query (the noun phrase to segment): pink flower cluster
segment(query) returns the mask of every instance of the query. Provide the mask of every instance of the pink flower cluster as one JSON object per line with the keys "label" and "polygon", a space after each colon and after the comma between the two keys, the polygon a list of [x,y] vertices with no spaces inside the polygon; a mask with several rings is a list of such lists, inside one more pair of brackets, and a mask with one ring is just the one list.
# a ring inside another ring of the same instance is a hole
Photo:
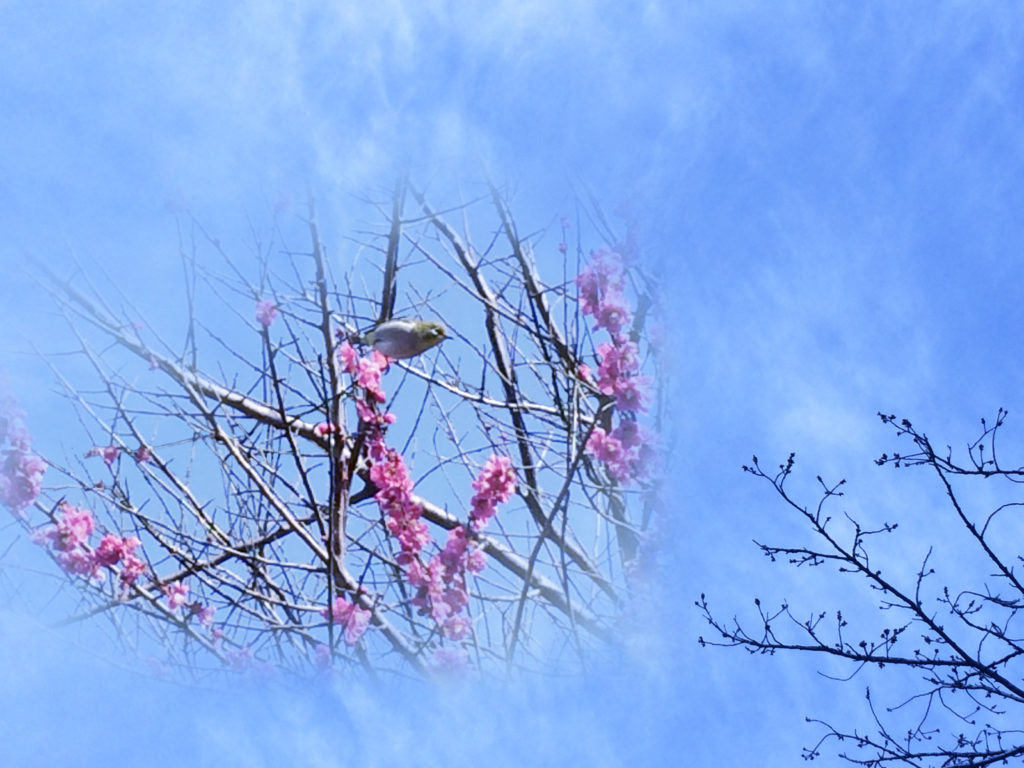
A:
{"label": "pink flower cluster", "polygon": [[85,453],[83,457],[88,458],[98,456],[102,457],[107,467],[111,467],[120,454],[121,449],[113,444],[104,447],[95,446]]}
{"label": "pink flower cluster", "polygon": [[[109,469],[124,451],[119,447],[112,444],[105,446],[94,446],[84,454],[84,458],[89,458],[98,456],[103,459]],[[133,456],[138,463],[148,463],[152,458],[152,452],[150,448],[141,444],[134,454],[127,452],[128,454]]]}
{"label": "pink flower cluster", "polygon": [[[587,451],[605,464],[611,477],[620,483],[645,478],[650,474],[654,456],[651,433],[636,422],[636,413],[646,411],[652,382],[649,377],[641,376],[637,344],[622,331],[631,323],[631,311],[625,296],[625,279],[620,255],[614,251],[601,249],[592,253],[588,264],[576,279],[579,291],[581,311],[596,318],[595,330],[604,328],[612,339],[597,346],[597,354],[600,360],[595,384],[601,393],[613,398],[619,415],[619,424],[611,431],[595,426],[587,442]],[[581,377],[591,381],[589,366],[584,372],[581,364]]]}
{"label": "pink flower cluster", "polygon": [[91,511],[61,501],[54,523],[37,529],[32,534],[33,542],[43,546],[48,546],[54,551],[57,562],[66,572],[91,579],[99,576],[101,568],[111,568],[120,564],[118,575],[121,593],[126,594],[128,589],[146,570],[146,563],[134,554],[141,542],[136,537],[124,537],[109,533],[104,535],[97,546],[90,548],[88,541],[95,528],[95,521]]}
{"label": "pink flower cluster", "polygon": [[597,346],[597,353],[600,358],[596,384],[599,390],[604,394],[615,397],[617,408],[623,412],[633,412],[646,411],[651,383],[651,378],[639,375],[640,364],[637,345],[624,337],[618,336],[611,342],[605,342]]}
{"label": "pink flower cluster", "polygon": [[211,605],[204,605],[197,601],[189,605],[190,614],[198,617],[199,624],[205,627],[212,627],[214,616],[216,612],[216,607]]}
{"label": "pink flower cluster", "polygon": [[624,483],[634,479],[641,480],[648,478],[652,473],[656,456],[654,445],[654,437],[649,431],[632,419],[621,419],[616,427],[609,432],[600,427],[595,427],[587,443],[587,449],[591,454],[604,463],[610,474],[616,481]]}
{"label": "pink flower cluster", "polygon": [[401,550],[397,561],[406,567],[431,540],[426,524],[421,520],[422,508],[412,498],[413,483],[401,454],[385,444],[383,431],[378,428],[366,442],[366,454],[370,461],[369,476],[378,489],[374,497],[385,518],[387,530],[398,540]]}
{"label": "pink flower cluster", "polygon": [[471,630],[469,619],[461,614],[469,600],[466,582],[466,572],[479,573],[487,563],[474,537],[495,514],[497,504],[507,501],[515,491],[516,476],[508,457],[493,455],[487,461],[480,475],[473,483],[475,494],[471,502],[469,527],[458,526],[449,531],[446,545],[425,564],[421,553],[432,541],[427,525],[422,519],[422,507],[413,500],[413,482],[402,455],[385,442],[385,430],[395,419],[392,413],[378,411],[378,407],[386,398],[379,379],[388,364],[388,358],[374,349],[362,359],[345,340],[339,347],[338,356],[343,367],[364,391],[364,396],[356,399],[357,413],[369,432],[363,448],[369,463],[369,478],[378,489],[374,497],[383,515],[388,532],[397,540],[400,550],[396,560],[404,569],[409,584],[417,590],[412,602],[423,615],[430,615],[444,637],[455,640],[463,639]]}
{"label": "pink flower cluster", "polygon": [[480,475],[471,483],[475,493],[471,500],[470,524],[474,531],[481,531],[495,514],[497,504],[507,502],[515,492],[517,481],[516,474],[509,457],[493,454],[486,461]]}
{"label": "pink flower cluster", "polygon": [[321,615],[333,624],[339,624],[343,626],[345,643],[350,646],[356,645],[368,626],[371,618],[371,611],[363,608],[341,596],[336,596],[331,606],[320,611]]}
{"label": "pink flower cluster", "polygon": [[35,501],[41,491],[42,477],[47,464],[42,459],[31,452],[31,437],[24,423],[24,415],[11,397],[4,397],[0,402],[0,503],[7,507],[16,516],[24,520],[24,510]]}
{"label": "pink flower cluster", "polygon": [[346,340],[339,346],[337,354],[342,368],[353,378],[353,382],[364,390],[364,397],[356,397],[355,402],[358,415],[361,421],[367,424],[382,427],[395,421],[394,415],[388,412],[378,413],[376,406],[386,400],[386,395],[381,386],[380,379],[383,372],[387,370],[389,363],[388,357],[374,348],[366,357],[360,357],[354,347]]}
{"label": "pink flower cluster", "polygon": [[486,559],[472,535],[480,532],[495,513],[497,504],[506,502],[516,490],[516,475],[507,456],[491,455],[472,485],[476,492],[471,501],[469,532],[464,525],[450,529],[445,547],[424,566],[418,558],[408,563],[407,576],[410,584],[418,589],[412,602],[422,613],[431,615],[444,637],[455,640],[463,639],[471,630],[469,619],[459,614],[468,605],[467,572],[480,573],[486,567]]}
{"label": "pink flower cluster", "polygon": [[[180,580],[162,585],[161,590],[167,599],[167,608],[171,611],[176,611],[184,606],[188,608],[187,616],[197,616],[199,624],[205,627],[211,627],[216,610],[216,606],[206,605],[199,601],[189,602],[190,586]],[[215,632],[213,636],[215,641],[220,639],[220,633]]]}
{"label": "pink flower cluster", "polygon": [[602,248],[591,253],[589,262],[582,272],[576,278],[582,312],[594,316],[596,322],[595,329],[605,328],[615,337],[631,322],[631,314],[625,294],[625,279],[620,256],[615,252]]}
{"label": "pink flower cluster", "polygon": [[407,568],[407,580],[417,591],[411,602],[418,608],[421,615],[430,615],[444,637],[459,641],[470,633],[471,625],[468,618],[459,614],[469,604],[465,578],[466,571],[479,572],[485,567],[485,560],[479,551],[470,549],[464,528],[460,526],[449,531],[448,540],[443,550],[433,556],[425,566],[419,558],[410,562]]}
{"label": "pink flower cluster", "polygon": [[268,299],[264,299],[257,302],[256,313],[256,319],[264,328],[268,328],[272,323],[278,314],[278,309],[274,303]]}
{"label": "pink flower cluster", "polygon": [[178,581],[165,585],[162,590],[167,598],[167,606],[169,610],[174,611],[183,606],[187,603],[190,590],[190,586],[181,581]]}
{"label": "pink flower cluster", "polygon": [[[182,608],[187,608],[187,617],[196,617],[200,625],[207,628],[212,627],[214,616],[216,612],[216,606],[206,605],[199,601],[189,602],[190,586],[183,581],[180,580],[163,585],[161,589],[167,600],[167,610],[174,612]],[[213,630],[211,634],[214,642],[218,642],[223,634],[218,630]]]}

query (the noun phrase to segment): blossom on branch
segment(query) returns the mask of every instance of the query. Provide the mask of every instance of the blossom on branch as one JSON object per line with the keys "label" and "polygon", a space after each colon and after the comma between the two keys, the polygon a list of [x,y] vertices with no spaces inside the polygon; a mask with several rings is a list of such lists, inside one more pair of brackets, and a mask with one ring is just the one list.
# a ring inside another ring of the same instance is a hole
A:
{"label": "blossom on branch", "polygon": [[268,299],[264,299],[257,302],[256,313],[256,319],[264,328],[268,328],[272,323],[278,314],[278,309],[274,303]]}
{"label": "blossom on branch", "polygon": [[0,402],[0,446],[7,442],[8,447],[0,453],[0,503],[7,507],[16,517],[24,518],[24,510],[33,504],[40,492],[46,464],[42,459],[31,452],[31,437],[24,423],[24,415],[11,397],[4,397]]}
{"label": "blossom on branch", "polygon": [[133,556],[134,551],[141,543],[139,539],[132,537],[123,537],[108,533],[102,539],[94,551],[93,556],[97,563],[104,566],[113,566],[123,559]]}
{"label": "blossom on branch", "polygon": [[344,629],[344,640],[347,645],[352,646],[356,645],[368,626],[372,615],[370,610],[362,608],[356,604],[339,595],[335,597],[331,605],[320,612],[324,618],[334,624],[341,624]]}
{"label": "blossom on branch", "polygon": [[596,351],[599,361],[596,385],[601,394],[614,398],[614,405],[619,417],[619,425],[610,431],[600,426],[594,428],[585,446],[587,452],[603,463],[612,479],[623,484],[650,476],[653,451],[647,443],[649,435],[636,424],[635,413],[647,411],[653,383],[650,377],[640,375],[641,365],[638,344],[622,332],[631,319],[631,311],[624,295],[625,279],[619,252],[602,249],[592,253],[590,261],[577,278],[581,311],[594,317],[597,322],[595,329],[605,328],[612,338],[598,345]]}
{"label": "blossom on branch", "polygon": [[98,574],[99,566],[88,547],[88,540],[94,530],[95,522],[91,511],[62,502],[53,524],[34,530],[31,535],[32,541],[42,546],[49,545],[55,553],[55,558],[63,570],[74,575],[82,575],[92,579]]}
{"label": "blossom on branch", "polygon": [[506,502],[510,499],[516,488],[516,474],[509,457],[492,454],[488,459],[478,478],[473,481],[472,486],[476,493],[471,499],[470,524],[476,532],[482,530],[495,513],[497,504]]}
{"label": "blossom on branch", "polygon": [[496,512],[496,504],[507,502],[515,491],[517,479],[509,457],[492,454],[471,486],[476,492],[470,502],[470,529],[460,525],[450,530],[445,547],[424,566],[418,559],[410,564],[407,571],[409,583],[418,589],[412,602],[423,614],[429,614],[438,626],[443,637],[454,640],[461,640],[471,632],[471,624],[468,618],[460,614],[469,602],[466,573],[481,573],[486,566],[485,556],[479,547],[474,535],[483,529]]}
{"label": "blossom on branch", "polygon": [[216,612],[216,607],[211,605],[205,605],[198,601],[192,603],[188,606],[190,615],[197,617],[200,625],[204,627],[212,627],[214,616]]}
{"label": "blossom on branch", "polygon": [[167,598],[167,606],[169,610],[174,611],[183,606],[187,603],[190,589],[188,585],[181,581],[178,581],[164,586],[162,590]]}
{"label": "blossom on branch", "polygon": [[86,509],[75,507],[65,502],[59,505],[59,510],[55,523],[44,527],[34,532],[33,539],[36,543],[48,543],[57,551],[66,552],[85,546],[94,529],[95,523],[92,513]]}
{"label": "blossom on branch", "polygon": [[83,457],[88,458],[98,456],[102,457],[106,465],[110,467],[119,456],[121,451],[119,447],[112,444],[104,447],[96,446],[92,447]]}
{"label": "blossom on branch", "polygon": [[[602,248],[591,253],[589,263],[577,277],[576,282],[579,292],[581,311],[585,314],[592,314],[598,321],[597,328],[602,327],[602,313],[608,309],[617,307],[623,309],[624,313],[617,321],[620,327],[625,319],[628,323],[628,313],[625,309],[623,298],[624,278],[620,261],[618,255],[611,251]],[[613,332],[619,332],[617,327]]]}

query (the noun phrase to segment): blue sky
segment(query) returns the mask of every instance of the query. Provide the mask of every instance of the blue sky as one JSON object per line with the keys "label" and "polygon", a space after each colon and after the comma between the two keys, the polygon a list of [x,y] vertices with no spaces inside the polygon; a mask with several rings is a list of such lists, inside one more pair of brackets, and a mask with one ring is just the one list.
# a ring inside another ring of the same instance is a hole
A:
{"label": "blue sky", "polygon": [[316,193],[328,242],[352,224],[348,194],[387,186],[401,162],[440,189],[475,178],[478,160],[519,188],[512,205],[523,222],[544,222],[564,205],[572,182],[586,182],[606,207],[629,206],[643,223],[645,250],[665,276],[664,297],[674,334],[672,392],[676,402],[663,607],[645,644],[635,643],[582,684],[535,680],[508,691],[266,691],[256,686],[200,692],[126,672],[92,635],[42,635],[23,611],[8,612],[0,624],[0,710],[12,765],[121,757],[203,765],[398,765],[422,749],[422,764],[528,764],[534,747],[548,764],[615,766],[678,759],[688,765],[792,765],[817,734],[803,716],[859,715],[865,681],[833,684],[819,675],[818,661],[697,648],[702,626],[691,604],[704,591],[726,616],[747,611],[754,593],[769,602],[804,597],[809,610],[857,602],[847,583],[820,573],[769,567],[750,541],[798,536],[799,527],[761,486],[738,470],[753,452],[773,463],[795,450],[809,491],[815,474],[849,478],[848,509],[901,520],[903,554],[913,569],[937,529],[935,491],[912,474],[879,470],[870,460],[895,446],[875,411],[907,415],[943,444],[972,440],[979,418],[1006,406],[1012,443],[1023,380],[1016,343],[1022,318],[1019,269],[1024,230],[1021,12],[997,3],[680,3],[500,2],[481,4],[394,1],[381,3],[231,4],[176,3],[139,10],[124,3],[3,3],[0,26],[10,31],[0,56],[0,304],[7,333],[0,340],[0,360],[42,444],[71,439],[53,418],[49,374],[25,349],[58,341],[43,298],[19,269],[29,255],[68,270],[73,261],[111,273],[122,291],[151,302],[179,276],[175,224],[165,202],[182,201],[229,240],[283,201],[302,202],[307,182]]}

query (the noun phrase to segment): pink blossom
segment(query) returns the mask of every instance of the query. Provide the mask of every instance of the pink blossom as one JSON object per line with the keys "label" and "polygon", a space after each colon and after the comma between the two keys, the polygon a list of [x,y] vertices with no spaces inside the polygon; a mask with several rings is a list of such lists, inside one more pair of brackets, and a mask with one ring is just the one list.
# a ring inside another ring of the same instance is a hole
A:
{"label": "pink blossom", "polygon": [[636,343],[619,340],[617,343],[603,343],[596,349],[601,359],[599,367],[597,385],[601,392],[616,397],[616,405],[619,410],[633,412],[646,410],[651,382],[649,377],[638,376],[639,365]]}
{"label": "pink blossom", "polygon": [[216,607],[209,605],[204,605],[197,601],[189,605],[189,609],[190,615],[197,616],[200,625],[206,627],[211,627],[213,623]]}
{"label": "pink blossom", "polygon": [[457,526],[449,531],[447,542],[440,555],[441,562],[449,571],[453,571],[457,569],[463,561],[467,550],[468,542],[465,529],[461,526]]}
{"label": "pink blossom", "polygon": [[[652,382],[649,377],[638,375],[641,368],[637,344],[629,340],[624,331],[631,321],[631,310],[625,298],[624,260],[632,259],[635,254],[635,245],[630,241],[612,251],[602,249],[592,252],[590,262],[577,278],[582,313],[593,315],[597,322],[595,328],[605,328],[611,336],[611,341],[600,343],[596,349],[599,360],[596,385],[601,393],[614,398],[616,410],[623,414],[633,414],[647,410]],[[601,428],[593,429],[586,445],[586,451],[604,464],[611,478],[622,483],[646,477],[650,474],[654,456],[649,433],[639,428],[634,419],[620,417],[620,424],[610,432]]]}
{"label": "pink blossom", "polygon": [[150,448],[142,444],[135,452],[135,458],[138,463],[147,463],[151,461],[152,457],[152,452]]}
{"label": "pink blossom", "polygon": [[653,439],[652,435],[634,419],[625,419],[624,417],[610,434],[621,443],[624,448],[629,449],[640,445]]}
{"label": "pink blossom", "polygon": [[334,598],[332,604],[320,610],[321,616],[332,623],[343,623],[347,618],[355,606],[344,597],[339,595]]}
{"label": "pink blossom", "polygon": [[592,252],[588,264],[576,279],[579,291],[581,310],[584,314],[591,314],[596,316],[599,312],[606,296],[610,292],[621,291],[623,283],[620,261],[614,253],[603,248]]}
{"label": "pink blossom", "polygon": [[[456,526],[449,531],[445,546],[424,566],[416,556],[406,562],[406,575],[409,583],[418,590],[411,602],[423,614],[428,614],[435,622],[442,635],[450,639],[463,639],[471,630],[469,619],[461,615],[468,604],[469,596],[466,585],[466,572],[479,573],[486,567],[486,560],[469,530],[463,526]],[[480,474],[472,483],[476,492],[471,501],[470,524],[474,531],[480,530],[495,513],[497,504],[507,501],[515,491],[516,485],[515,471],[508,457],[495,454],[489,457]]]}
{"label": "pink blossom", "polygon": [[362,608],[356,604],[350,602],[342,596],[336,596],[329,607],[321,610],[321,615],[330,622],[336,624],[342,624],[344,628],[344,639],[347,645],[352,646],[356,645],[368,626],[372,615],[370,610]]}
{"label": "pink blossom", "polygon": [[371,432],[371,437],[365,444],[364,449],[367,459],[372,463],[380,462],[386,459],[390,449],[387,445],[384,436],[383,430],[375,430]]}
{"label": "pink blossom", "polygon": [[14,449],[7,452],[5,459],[0,467],[0,503],[8,507],[17,517],[23,517],[23,510],[31,505],[36,499],[41,491],[43,474],[47,465],[41,458],[30,453],[24,448],[25,442],[19,441]]}
{"label": "pink blossom", "polygon": [[617,292],[610,292],[602,301],[594,313],[596,322],[595,329],[604,328],[613,334],[617,334],[631,322],[630,312],[624,297]]}
{"label": "pink blossom", "polygon": [[38,544],[49,544],[57,551],[68,552],[86,545],[87,540],[93,531],[95,523],[92,514],[89,510],[75,507],[65,502],[60,505],[58,514],[55,524],[44,527],[33,532],[32,539]]}
{"label": "pink blossom", "polygon": [[37,544],[51,547],[55,554],[55,558],[62,569],[71,574],[85,576],[90,579],[98,576],[101,567],[116,562],[114,552],[121,544],[115,544],[116,537],[110,536],[104,537],[96,551],[89,551],[88,540],[94,530],[95,522],[91,512],[62,502],[53,524],[36,529],[30,535],[32,540]]}
{"label": "pink blossom", "polygon": [[111,567],[116,564],[124,557],[131,554],[140,543],[137,538],[127,538],[108,533],[103,537],[93,553],[93,557],[99,565]]}
{"label": "pink blossom", "polygon": [[441,631],[444,637],[454,640],[461,640],[469,634],[471,629],[471,623],[468,617],[457,615],[448,618],[442,626]]}
{"label": "pink blossom", "polygon": [[515,492],[516,484],[516,474],[509,457],[493,454],[488,459],[481,473],[471,486],[481,495],[485,495],[499,503],[507,501]]}
{"label": "pink blossom", "polygon": [[349,620],[345,622],[344,636],[344,640],[347,645],[352,646],[356,645],[368,627],[371,616],[371,611],[360,608],[355,608],[350,616]]}
{"label": "pink blossom", "polygon": [[639,369],[639,360],[637,354],[637,346],[634,342],[625,341],[620,343],[605,342],[597,346],[597,354],[601,359],[598,371],[598,387],[604,394],[614,394],[620,383],[636,373]]}
{"label": "pink blossom", "polygon": [[[457,583],[445,590],[442,596],[442,600],[450,609],[452,614],[456,614],[468,605],[468,593],[462,583]],[[462,574],[458,574],[460,578]]]}
{"label": "pink blossom", "polygon": [[397,489],[406,493],[412,493],[413,483],[403,459],[397,451],[390,449],[386,449],[383,456],[372,464],[369,471],[370,480],[380,489]]}
{"label": "pink blossom", "polygon": [[[422,612],[428,613],[433,620],[438,626],[442,626],[449,618],[453,613],[452,608],[443,598],[443,594],[438,596],[431,595],[429,593],[417,597],[423,601]],[[416,605],[416,599],[412,602]]]}
{"label": "pink blossom", "polygon": [[355,374],[358,368],[358,363],[359,357],[357,351],[348,341],[345,341],[338,347],[337,354],[339,362],[344,370],[351,375]]}
{"label": "pink blossom", "polygon": [[30,531],[29,536],[30,540],[35,544],[39,546],[47,546],[52,543],[56,535],[56,525],[47,525]]}
{"label": "pink blossom", "polygon": [[[146,572],[147,568],[145,561],[134,555],[123,551],[122,554],[122,563],[119,576],[122,592],[126,593],[130,586],[132,586],[138,578]],[[128,540],[138,543],[138,539],[132,539]]]}
{"label": "pink blossom", "polygon": [[628,480],[630,476],[630,470],[629,455],[617,438],[607,433],[604,429],[597,427],[592,432],[586,444],[587,451],[605,464],[613,478],[621,482]]}
{"label": "pink blossom", "polygon": [[406,577],[410,585],[417,588],[425,587],[429,582],[431,575],[429,569],[422,564],[419,560],[415,559],[408,563],[406,571]]}
{"label": "pink blossom", "polygon": [[339,361],[345,371],[352,377],[355,384],[363,390],[362,395],[355,398],[355,406],[361,422],[374,427],[384,428],[395,421],[395,416],[389,412],[378,413],[377,406],[386,400],[386,394],[380,384],[381,374],[388,369],[389,359],[374,348],[366,357],[361,357],[347,340],[339,345],[337,352]]}
{"label": "pink blossom", "polygon": [[355,401],[357,414],[362,422],[368,425],[380,427],[385,427],[395,422],[396,418],[392,413],[388,412],[378,413],[375,406],[377,403],[369,404],[360,399]]}
{"label": "pink blossom", "polygon": [[615,389],[616,407],[622,412],[631,412],[646,411],[649,394],[650,378],[635,376],[619,383]]}
{"label": "pink blossom", "polygon": [[94,446],[83,455],[87,458],[98,456],[102,457],[107,466],[110,467],[120,454],[120,448],[112,445],[102,447],[98,446]]}
{"label": "pink blossom", "polygon": [[476,493],[472,498],[470,504],[470,515],[472,528],[478,531],[483,529],[496,512],[496,504],[506,502],[515,491],[517,481],[515,471],[508,457],[492,454],[488,459],[478,477],[473,481],[472,486]]}
{"label": "pink blossom", "polygon": [[31,436],[24,423],[25,413],[18,407],[14,398],[10,396],[0,397],[0,442],[6,439],[15,450],[28,451],[31,446]]}
{"label": "pink blossom", "polygon": [[361,357],[347,340],[338,347],[337,354],[339,362],[344,370],[353,377],[356,384],[364,389],[372,401],[381,402],[386,401],[386,396],[380,385],[380,375],[388,368],[389,362],[386,356],[374,348],[366,357]]}
{"label": "pink blossom", "polygon": [[256,319],[264,328],[268,328],[274,320],[278,314],[278,309],[270,299],[264,299],[257,302],[256,315]]}
{"label": "pink blossom", "polygon": [[[443,567],[438,559],[433,558],[425,567],[419,560],[413,560],[407,567],[407,576],[410,584],[418,589],[421,595],[436,595],[439,599],[444,587],[443,576]],[[413,604],[423,607],[426,603],[417,603],[414,598]]]}
{"label": "pink blossom", "polygon": [[403,551],[410,554],[414,554],[419,552],[430,543],[429,529],[421,520],[410,515],[388,517],[386,524],[390,533],[397,538]]}
{"label": "pink blossom", "polygon": [[473,549],[468,553],[466,560],[466,569],[471,572],[476,573],[482,572],[486,566],[486,555],[481,549]]}
{"label": "pink blossom", "polygon": [[405,554],[414,555],[424,548],[430,541],[429,531],[420,518],[422,510],[411,498],[413,484],[401,455],[385,445],[380,435],[368,442],[367,452],[371,460],[370,479],[379,489],[374,497],[385,518],[386,525],[390,533],[397,538]]}
{"label": "pink blossom", "polygon": [[314,426],[313,430],[315,434],[322,437],[328,434],[336,433],[340,432],[340,429],[332,423],[328,421],[318,423]]}
{"label": "pink blossom", "polygon": [[475,495],[471,500],[470,505],[470,523],[474,531],[480,531],[484,529],[492,517],[496,514],[497,508],[494,500],[486,496]]}
{"label": "pink blossom", "polygon": [[167,598],[167,605],[169,610],[173,611],[183,606],[187,603],[190,586],[182,582],[178,581],[163,587],[163,591]]}
{"label": "pink blossom", "polygon": [[382,372],[388,368],[388,358],[374,348],[369,355],[360,359],[357,364],[356,371],[352,374],[357,384],[365,389],[368,395],[378,402],[386,401],[386,395],[380,385],[380,379]]}
{"label": "pink blossom", "polygon": [[[369,464],[369,479],[377,488],[374,498],[380,508],[388,533],[397,540],[400,551],[394,558],[405,571],[407,581],[416,591],[410,602],[421,614],[430,616],[443,636],[459,640],[471,631],[470,621],[460,615],[469,602],[464,573],[482,571],[487,561],[478,551],[466,528],[459,526],[450,531],[445,547],[424,564],[420,554],[431,542],[430,530],[422,519],[422,508],[412,498],[414,482],[401,454],[387,445],[384,436],[387,426],[395,421],[393,414],[378,412],[378,406],[387,399],[379,381],[388,366],[388,358],[376,350],[361,359],[346,340],[338,348],[339,360],[361,392],[354,397],[357,414],[368,432],[363,452]],[[471,501],[471,523],[477,531],[494,515],[497,504],[508,500],[517,488],[515,472],[508,457],[492,455],[473,484],[476,493]],[[332,621],[345,624],[345,643],[356,644],[368,624],[372,614],[337,596],[330,607],[321,613]]]}
{"label": "pink blossom", "polygon": [[63,570],[70,574],[86,576],[88,578],[93,578],[98,575],[99,566],[88,551],[80,548],[76,548],[66,551],[59,551],[55,556],[58,563]]}

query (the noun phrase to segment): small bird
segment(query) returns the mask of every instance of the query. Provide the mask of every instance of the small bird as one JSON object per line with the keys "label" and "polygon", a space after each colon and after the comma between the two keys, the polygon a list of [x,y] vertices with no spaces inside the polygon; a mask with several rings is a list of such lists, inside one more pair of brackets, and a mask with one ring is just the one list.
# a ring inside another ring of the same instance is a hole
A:
{"label": "small bird", "polygon": [[401,320],[397,319],[382,323],[365,335],[364,341],[388,357],[396,359],[410,358],[420,354],[443,341],[446,337],[446,330],[444,326],[436,322],[420,320]]}

